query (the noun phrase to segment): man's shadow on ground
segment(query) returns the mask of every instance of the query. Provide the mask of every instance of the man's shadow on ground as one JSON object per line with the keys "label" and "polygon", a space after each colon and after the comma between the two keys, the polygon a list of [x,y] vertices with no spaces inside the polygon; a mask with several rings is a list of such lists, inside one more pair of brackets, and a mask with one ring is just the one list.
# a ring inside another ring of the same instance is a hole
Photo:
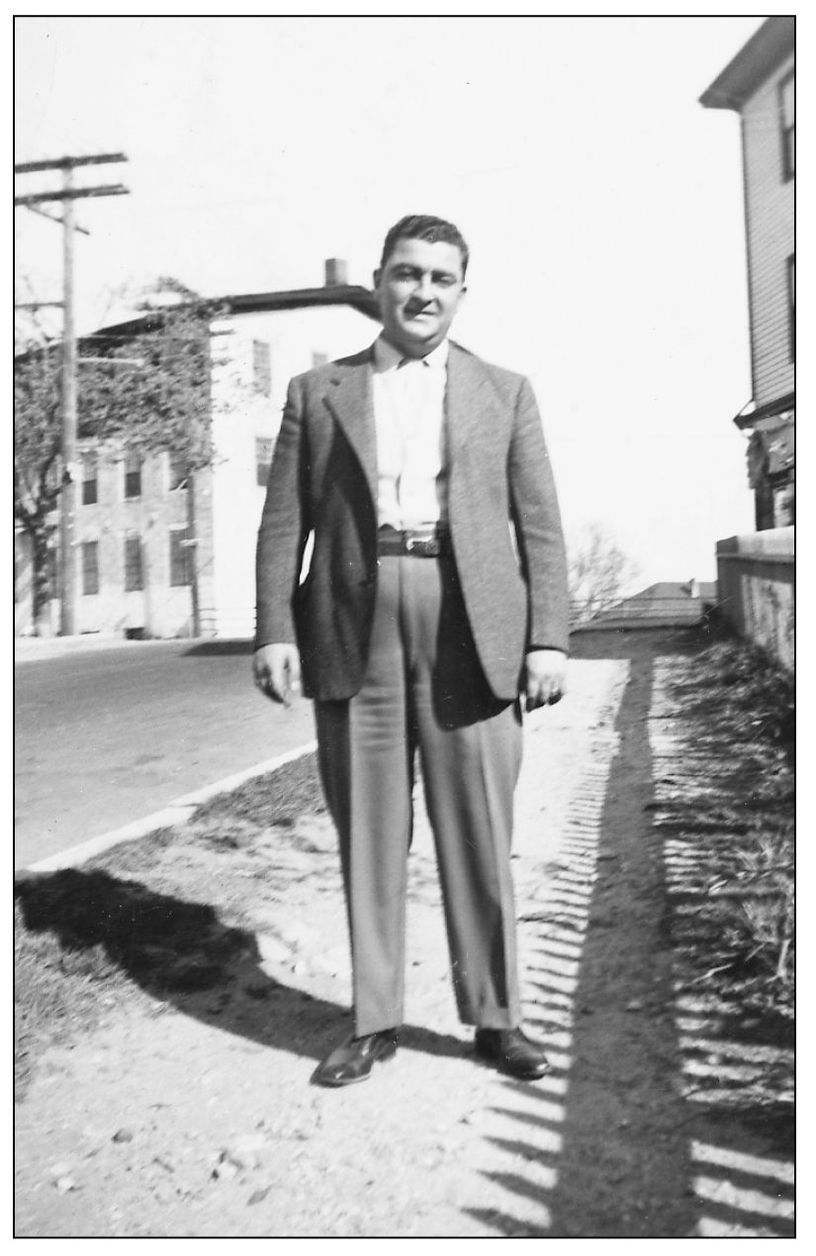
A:
{"label": "man's shadow on ground", "polygon": [[[349,1013],[343,1006],[276,979],[265,972],[254,932],[224,924],[211,906],[155,892],[139,882],[121,880],[101,870],[79,868],[46,873],[20,873],[15,881],[15,893],[25,929],[32,934],[52,934],[60,945],[65,973],[82,972],[85,980],[98,976],[101,985],[121,973],[154,998],[204,1022],[267,1047],[319,1060],[352,1028]],[[472,1047],[455,1037],[409,1024],[401,1029],[402,1046],[436,1056],[466,1056]]]}

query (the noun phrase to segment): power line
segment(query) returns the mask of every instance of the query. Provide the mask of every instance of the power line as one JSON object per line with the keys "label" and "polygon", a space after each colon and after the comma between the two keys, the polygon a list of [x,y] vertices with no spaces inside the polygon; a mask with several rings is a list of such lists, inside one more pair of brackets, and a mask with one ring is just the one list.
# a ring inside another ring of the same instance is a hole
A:
{"label": "power line", "polygon": [[[122,184],[78,188],[68,188],[58,191],[39,193],[22,196],[15,196],[14,202],[16,206],[25,206],[29,207],[41,203],[55,201],[72,201],[78,198],[85,198],[127,194],[129,190]],[[66,172],[73,167],[66,167]]]}
{"label": "power line", "polygon": [[65,169],[80,166],[126,162],[128,158],[122,153],[79,156],[65,156],[60,158],[34,161],[15,164],[14,169],[15,173],[30,173],[54,169]]}

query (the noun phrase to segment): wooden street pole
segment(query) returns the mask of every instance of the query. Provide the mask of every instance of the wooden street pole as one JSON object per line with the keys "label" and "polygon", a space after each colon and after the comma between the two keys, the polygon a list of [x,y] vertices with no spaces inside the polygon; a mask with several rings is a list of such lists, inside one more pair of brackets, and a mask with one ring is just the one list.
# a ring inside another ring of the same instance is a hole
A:
{"label": "wooden street pole", "polygon": [[63,169],[63,189],[66,194],[63,212],[63,315],[62,390],[62,439],[61,544],[62,585],[60,631],[65,637],[76,634],[76,608],[77,568],[75,542],[75,525],[78,473],[77,450],[77,408],[76,347],[74,320],[74,205],[70,195],[73,182],[73,168],[69,166]]}

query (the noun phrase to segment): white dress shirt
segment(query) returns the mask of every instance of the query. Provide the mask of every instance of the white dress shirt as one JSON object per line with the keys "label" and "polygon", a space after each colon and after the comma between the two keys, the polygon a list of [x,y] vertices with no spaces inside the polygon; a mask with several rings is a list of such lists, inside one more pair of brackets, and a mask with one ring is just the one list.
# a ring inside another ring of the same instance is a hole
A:
{"label": "white dress shirt", "polygon": [[389,525],[397,529],[427,529],[446,519],[447,508],[444,403],[447,374],[448,342],[444,341],[423,359],[407,359],[381,336],[374,345],[373,397],[377,447],[379,526]]}

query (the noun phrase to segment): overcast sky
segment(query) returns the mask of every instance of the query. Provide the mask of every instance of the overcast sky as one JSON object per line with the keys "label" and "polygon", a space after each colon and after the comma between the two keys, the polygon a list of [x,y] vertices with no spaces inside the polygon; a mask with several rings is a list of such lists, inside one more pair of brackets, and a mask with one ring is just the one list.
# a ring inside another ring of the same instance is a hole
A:
{"label": "overcast sky", "polygon": [[[751,397],[738,117],[702,108],[698,97],[762,22],[762,17],[18,18],[16,25],[16,161],[103,152],[126,152],[128,164],[90,167],[77,182],[125,182],[131,195],[79,203],[77,218],[93,234],[76,238],[79,331],[88,331],[123,311],[111,294],[170,274],[208,295],[318,285],[326,256],[347,258],[350,281],[369,284],[386,228],[406,211],[436,213],[455,220],[472,246],[468,295],[454,337],[486,358],[530,375],[540,401],[570,537],[597,520],[639,566],[639,582],[715,578],[715,540],[754,527],[741,436],[730,419]],[[19,208],[15,260],[35,299],[58,298],[61,281],[60,230]],[[17,191],[54,187],[60,175],[18,176]]]}

